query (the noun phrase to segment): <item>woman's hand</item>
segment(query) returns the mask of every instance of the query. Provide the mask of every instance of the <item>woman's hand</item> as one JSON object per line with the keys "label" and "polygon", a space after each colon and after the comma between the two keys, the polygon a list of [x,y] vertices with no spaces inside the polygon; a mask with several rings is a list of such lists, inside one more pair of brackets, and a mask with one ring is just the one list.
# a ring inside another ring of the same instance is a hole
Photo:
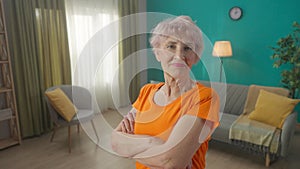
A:
{"label": "woman's hand", "polygon": [[111,138],[112,149],[121,156],[126,157],[132,157],[154,146],[163,145],[164,141],[157,137],[153,137],[148,135],[139,135],[134,134],[134,129],[136,110],[133,108],[123,119],[112,133]]}
{"label": "woman's hand", "polygon": [[118,131],[129,134],[134,134],[134,129],[135,119],[136,111],[134,108],[128,112],[127,115],[125,115],[123,119],[119,125],[116,129]]}

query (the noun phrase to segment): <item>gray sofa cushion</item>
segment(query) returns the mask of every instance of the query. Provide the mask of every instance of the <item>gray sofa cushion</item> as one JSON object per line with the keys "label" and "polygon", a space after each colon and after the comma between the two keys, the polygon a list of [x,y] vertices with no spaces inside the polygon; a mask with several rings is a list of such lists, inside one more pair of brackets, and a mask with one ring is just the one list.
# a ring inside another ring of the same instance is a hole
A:
{"label": "gray sofa cushion", "polygon": [[[199,82],[206,86],[211,87],[217,92],[220,97],[220,101],[222,102],[226,102],[223,104],[221,102],[221,105],[220,110],[225,113],[228,114],[230,114],[239,115],[243,113],[244,107],[246,100],[249,86],[244,85],[230,84],[214,82],[202,81]],[[226,90],[223,89],[226,88]]]}
{"label": "gray sofa cushion", "polygon": [[224,112],[221,118],[221,121],[220,126],[216,129],[212,135],[212,139],[213,139],[224,142],[229,143],[231,143],[229,137],[229,131],[232,124],[239,116],[234,115],[225,113]]}
{"label": "gray sofa cushion", "polygon": [[242,85],[227,84],[227,91],[225,108],[223,112],[226,113],[231,114],[238,115],[242,114],[247,96],[248,88],[250,87]]}

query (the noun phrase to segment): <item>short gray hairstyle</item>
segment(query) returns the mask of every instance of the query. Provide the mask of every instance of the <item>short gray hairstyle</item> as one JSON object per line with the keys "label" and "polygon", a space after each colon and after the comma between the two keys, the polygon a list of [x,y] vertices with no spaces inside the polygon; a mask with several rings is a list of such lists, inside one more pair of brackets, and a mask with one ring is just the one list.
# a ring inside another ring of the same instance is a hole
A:
{"label": "short gray hairstyle", "polygon": [[161,22],[151,31],[152,35],[150,39],[150,43],[153,48],[153,50],[160,47],[161,42],[167,38],[167,37],[171,37],[181,41],[184,43],[186,42],[193,43],[195,48],[195,52],[198,56],[200,59],[204,46],[202,36],[202,32],[198,26],[192,20],[189,16],[177,16],[179,17],[167,19]]}

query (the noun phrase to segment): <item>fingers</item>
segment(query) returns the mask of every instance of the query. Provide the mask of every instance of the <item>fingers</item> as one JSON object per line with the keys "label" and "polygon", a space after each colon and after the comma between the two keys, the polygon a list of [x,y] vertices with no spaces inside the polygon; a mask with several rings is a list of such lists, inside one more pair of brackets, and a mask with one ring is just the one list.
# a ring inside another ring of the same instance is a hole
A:
{"label": "fingers", "polygon": [[121,124],[121,132],[126,133],[127,133],[127,131],[124,123],[122,119],[120,126]]}
{"label": "fingers", "polygon": [[126,116],[125,115],[122,121],[121,121],[119,129],[120,127],[121,131],[125,133],[132,134],[134,133],[134,126],[136,114],[136,110],[134,108],[132,109],[128,112]]}
{"label": "fingers", "polygon": [[125,116],[124,119],[122,121],[122,125],[124,129],[123,133],[124,132],[129,133],[130,129],[130,126],[129,121]]}
{"label": "fingers", "polygon": [[126,116],[129,120],[134,121],[135,121],[136,115],[136,111],[137,110],[133,109],[129,111]]}
{"label": "fingers", "polygon": [[126,133],[133,134],[134,128],[134,121],[131,121],[125,116],[123,120],[122,121],[122,132]]}
{"label": "fingers", "polygon": [[129,122],[130,125],[130,127],[133,131],[134,127],[135,118],[134,115],[132,113],[128,113],[126,117],[127,117],[130,123]]}
{"label": "fingers", "polygon": [[135,114],[133,112],[129,112],[126,116],[130,121],[135,121]]}

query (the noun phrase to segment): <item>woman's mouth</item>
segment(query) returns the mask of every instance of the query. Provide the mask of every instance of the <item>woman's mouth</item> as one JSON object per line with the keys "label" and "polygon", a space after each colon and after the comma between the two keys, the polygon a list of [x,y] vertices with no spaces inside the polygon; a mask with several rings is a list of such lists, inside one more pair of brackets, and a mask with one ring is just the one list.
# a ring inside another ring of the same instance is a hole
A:
{"label": "woman's mouth", "polygon": [[185,67],[186,65],[182,63],[172,63],[172,66],[177,67]]}

